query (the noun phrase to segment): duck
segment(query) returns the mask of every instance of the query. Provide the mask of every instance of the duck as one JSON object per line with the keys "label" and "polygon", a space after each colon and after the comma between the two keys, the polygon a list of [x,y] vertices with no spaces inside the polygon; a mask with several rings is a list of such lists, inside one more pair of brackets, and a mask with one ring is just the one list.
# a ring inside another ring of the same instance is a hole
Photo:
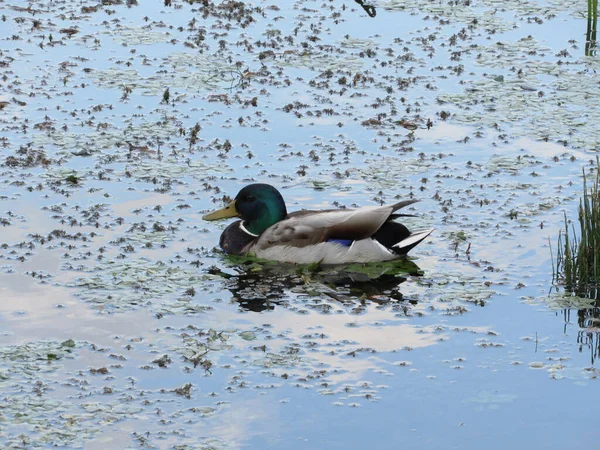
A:
{"label": "duck", "polygon": [[329,265],[391,261],[405,257],[408,252],[431,234],[434,228],[411,231],[403,224],[395,221],[399,217],[412,215],[395,213],[401,209],[416,203],[417,199],[404,200],[393,204],[377,206],[366,206],[353,209],[304,210],[288,213],[285,202],[280,192],[270,184],[256,183],[243,187],[232,201],[223,208],[204,215],[203,219],[209,221],[237,217],[241,218],[227,226],[221,235],[219,245],[225,253],[233,255],[252,255],[258,258],[286,263],[307,264],[315,263]]}

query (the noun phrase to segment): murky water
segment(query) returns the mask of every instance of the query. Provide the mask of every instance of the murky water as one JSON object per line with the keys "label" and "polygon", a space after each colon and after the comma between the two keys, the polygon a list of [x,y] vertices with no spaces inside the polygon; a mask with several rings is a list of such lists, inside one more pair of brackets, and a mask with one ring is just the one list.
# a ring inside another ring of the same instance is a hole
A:
{"label": "murky water", "polygon": [[[554,247],[565,213],[574,218],[581,189],[581,168],[593,169],[598,148],[598,57],[584,57],[585,4],[571,1],[389,1],[373,3],[378,14],[371,19],[355,1],[252,2],[34,1],[0,0],[0,146],[0,297],[0,441],[2,448],[364,448],[592,448],[600,436],[592,413],[599,390],[596,358],[599,347],[597,309],[550,293],[552,266],[549,239]],[[436,227],[436,232],[411,252],[413,266],[379,278],[375,267],[358,282],[346,273],[322,273],[229,260],[213,249],[225,224],[203,222],[200,217],[251,181],[269,182],[281,190],[290,210],[385,203],[413,196],[420,200],[408,225]]]}

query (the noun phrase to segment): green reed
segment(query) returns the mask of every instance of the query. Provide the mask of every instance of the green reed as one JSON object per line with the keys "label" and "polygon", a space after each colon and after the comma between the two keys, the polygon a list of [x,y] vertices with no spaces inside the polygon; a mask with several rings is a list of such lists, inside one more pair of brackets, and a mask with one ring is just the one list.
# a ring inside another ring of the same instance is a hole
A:
{"label": "green reed", "polygon": [[587,3],[588,7],[587,16],[587,28],[586,35],[585,56],[595,56],[598,45],[597,42],[597,30],[598,8],[598,0],[588,0]]}
{"label": "green reed", "polygon": [[[576,231],[575,223],[571,222],[565,214],[564,220],[565,228],[559,233],[556,265],[553,264],[553,282],[563,285],[567,292],[583,297],[598,299],[600,292],[600,195],[599,190],[600,176],[597,169],[592,184],[588,189],[589,178],[583,169],[583,196],[578,207],[579,232]],[[599,160],[597,156],[597,165]]]}

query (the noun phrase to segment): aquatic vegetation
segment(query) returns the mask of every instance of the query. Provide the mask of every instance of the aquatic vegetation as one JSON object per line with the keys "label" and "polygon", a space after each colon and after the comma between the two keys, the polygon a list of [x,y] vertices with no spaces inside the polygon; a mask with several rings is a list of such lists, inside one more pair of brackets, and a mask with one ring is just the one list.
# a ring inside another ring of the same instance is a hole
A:
{"label": "aquatic vegetation", "polygon": [[578,211],[578,230],[565,213],[564,228],[559,235],[555,267],[554,265],[553,281],[564,286],[567,293],[583,297],[596,299],[600,298],[600,193],[599,189],[600,177],[598,170],[600,160],[596,158],[596,174],[592,176],[591,185],[588,189],[589,176],[583,168],[583,196],[580,200]]}
{"label": "aquatic vegetation", "polygon": [[598,0],[588,0],[587,3],[588,7],[587,14],[587,26],[586,37],[585,56],[595,56],[597,51],[598,44],[597,39],[598,15]]}
{"label": "aquatic vegetation", "polygon": [[[82,414],[73,413],[72,404],[67,400],[60,400],[47,394],[58,386],[55,374],[62,372],[66,360],[73,360],[87,343],[68,340],[63,342],[49,341],[28,342],[20,345],[6,346],[0,347],[0,388],[6,394],[0,400],[0,408],[2,412],[3,429],[0,433],[0,438],[6,448],[17,448],[23,445],[39,446],[43,443],[53,442],[57,445],[72,445],[79,446],[97,432],[98,428],[84,420],[80,421]],[[20,434],[12,434],[6,430],[20,429]]]}
{"label": "aquatic vegetation", "polygon": [[122,311],[152,305],[160,312],[187,314],[193,312],[200,312],[206,310],[207,306],[199,306],[200,309],[188,308],[183,300],[179,301],[174,300],[169,302],[170,308],[165,304],[157,303],[164,298],[171,298],[173,294],[179,292],[184,293],[186,288],[199,284],[206,280],[213,279],[210,275],[203,274],[191,269],[172,266],[160,261],[154,262],[143,260],[131,261],[107,261],[97,264],[93,269],[87,269],[87,273],[68,285],[79,288],[75,295],[83,301],[92,303],[97,310],[107,312]]}

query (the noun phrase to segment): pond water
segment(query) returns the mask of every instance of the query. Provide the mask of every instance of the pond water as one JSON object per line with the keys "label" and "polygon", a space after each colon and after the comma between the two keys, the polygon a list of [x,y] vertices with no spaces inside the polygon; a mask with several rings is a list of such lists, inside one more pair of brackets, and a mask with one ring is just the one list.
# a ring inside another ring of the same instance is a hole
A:
{"label": "pond water", "polygon": [[[378,1],[372,18],[354,1],[245,2],[106,0],[0,0],[0,146],[0,388],[0,443],[2,448],[314,449],[319,448],[503,448],[589,449],[600,439],[593,400],[598,394],[599,311],[588,301],[566,297],[552,289],[552,256],[565,215],[575,219],[582,188],[582,169],[594,172],[600,136],[597,102],[600,59],[585,55],[586,4],[573,1]],[[200,218],[253,181],[270,183],[280,189],[290,210],[391,203],[403,198],[417,197],[408,226],[437,228],[396,272],[376,266],[357,274],[230,260],[215,248],[226,223],[205,222]]]}

